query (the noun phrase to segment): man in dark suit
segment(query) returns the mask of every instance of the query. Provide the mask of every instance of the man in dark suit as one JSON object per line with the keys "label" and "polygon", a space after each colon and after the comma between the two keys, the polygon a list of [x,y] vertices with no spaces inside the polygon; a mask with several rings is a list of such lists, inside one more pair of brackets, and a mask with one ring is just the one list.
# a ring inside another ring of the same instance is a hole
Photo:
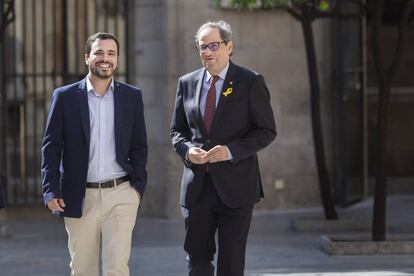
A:
{"label": "man in dark suit", "polygon": [[146,186],[147,175],[146,171],[147,151],[146,130],[144,121],[142,95],[140,89],[114,80],[113,73],[117,66],[119,51],[119,41],[110,33],[95,33],[88,38],[85,49],[85,62],[90,70],[86,78],[78,82],[58,88],[53,93],[42,146],[42,162],[41,171],[44,202],[52,212],[63,216],[68,236],[68,243],[71,259],[71,275],[99,276],[99,266],[100,246],[102,250],[102,270],[105,276],[129,276],[128,262],[130,254],[132,231],[135,224],[138,207]]}
{"label": "man in dark suit", "polygon": [[171,138],[176,151],[184,162],[184,168],[181,187],[181,203],[186,225],[185,249],[188,254],[189,275],[194,276],[214,275],[213,258],[216,250],[215,235],[218,231],[218,243],[217,276],[239,276],[244,274],[245,252],[248,233],[254,204],[258,202],[263,194],[258,161],[257,152],[271,143],[276,135],[276,130],[269,92],[261,75],[232,63],[230,59],[233,47],[231,27],[224,21],[204,23],[196,33],[196,44],[204,67],[180,78],[178,84],[175,107],[171,125]]}

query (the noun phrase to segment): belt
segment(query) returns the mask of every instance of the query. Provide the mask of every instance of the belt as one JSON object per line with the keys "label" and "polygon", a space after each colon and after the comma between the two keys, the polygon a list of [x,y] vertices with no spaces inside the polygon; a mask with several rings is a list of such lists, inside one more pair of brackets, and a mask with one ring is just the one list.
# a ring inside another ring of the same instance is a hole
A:
{"label": "belt", "polygon": [[128,175],[122,177],[102,182],[90,182],[86,183],[86,187],[89,188],[110,188],[115,187],[120,184],[121,184],[130,180],[130,176]]}

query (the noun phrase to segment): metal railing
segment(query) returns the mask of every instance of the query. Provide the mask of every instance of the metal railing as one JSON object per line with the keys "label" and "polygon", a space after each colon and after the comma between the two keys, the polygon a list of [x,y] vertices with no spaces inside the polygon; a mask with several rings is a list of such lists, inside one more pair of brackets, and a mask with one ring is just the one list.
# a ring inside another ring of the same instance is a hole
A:
{"label": "metal railing", "polygon": [[14,0],[15,19],[7,29],[1,48],[1,62],[2,112],[1,124],[2,128],[1,146],[3,180],[5,184],[7,200],[9,204],[21,204],[37,202],[41,201],[40,176],[40,147],[51,94],[54,88],[83,78],[87,71],[84,60],[84,44],[88,36],[94,32],[101,31],[114,33],[121,43],[121,47],[117,75],[117,79],[126,81],[128,64],[127,53],[127,21],[128,1],[96,0]]}

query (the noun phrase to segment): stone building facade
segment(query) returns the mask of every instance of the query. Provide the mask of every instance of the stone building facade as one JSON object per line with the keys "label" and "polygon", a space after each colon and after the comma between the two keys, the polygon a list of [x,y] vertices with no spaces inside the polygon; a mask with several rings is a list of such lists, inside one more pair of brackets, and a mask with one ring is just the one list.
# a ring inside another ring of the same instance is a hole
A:
{"label": "stone building facade", "polygon": [[[271,102],[275,114],[278,136],[270,146],[259,153],[265,197],[256,207],[257,211],[320,206],[320,200],[311,125],[309,80],[302,29],[298,21],[284,11],[246,11],[213,7],[213,0],[55,0],[35,1],[15,0],[16,20],[9,26],[1,47],[0,66],[1,105],[0,130],[0,181],[5,184],[11,206],[21,204],[37,204],[41,203],[40,178],[40,142],[51,94],[55,87],[83,78],[86,71],[83,61],[83,45],[88,35],[97,31],[113,32],[118,36],[121,46],[117,79],[126,80],[141,87],[143,91],[149,143],[148,186],[140,211],[141,215],[171,218],[180,217],[179,197],[182,165],[170,142],[169,131],[178,77],[199,68],[201,63],[195,47],[194,36],[199,26],[207,21],[224,20],[232,25],[234,45],[233,62],[259,72],[264,76],[271,94]],[[347,204],[370,195],[375,171],[375,147],[376,85],[368,40],[370,32],[362,19],[342,24],[326,19],[314,22],[313,26],[321,91],[321,110],[326,159],[336,203]],[[407,52],[391,98],[392,113],[391,117],[389,154],[391,162],[389,191],[393,193],[413,193],[412,181],[414,174],[414,130],[411,121],[405,119],[414,117],[412,68],[414,53],[414,47],[407,47]],[[383,42],[388,54],[395,29],[387,24]],[[408,37],[409,46],[414,43],[414,35]]]}
{"label": "stone building facade", "polygon": [[[149,1],[134,1],[134,16],[130,19],[134,29],[131,42],[132,56],[134,60],[134,82],[143,89],[149,142],[149,183],[142,209],[143,214],[171,217],[179,216],[179,198],[182,163],[173,150],[169,137],[169,125],[173,109],[177,82],[178,77],[200,67],[200,60],[194,44],[194,35],[198,27],[205,22],[222,19],[230,23],[233,31],[234,47],[233,62],[252,69],[262,74],[265,78],[271,94],[271,102],[275,115],[278,133],[276,140],[267,148],[259,153],[265,197],[257,206],[255,210],[269,210],[294,207],[319,206],[320,202],[314,156],[310,116],[309,89],[305,51],[301,26],[291,16],[282,11],[256,11],[252,12],[213,8],[212,1],[186,0]],[[325,128],[328,162],[330,164],[330,122],[331,118],[329,107],[330,66],[329,24],[318,22],[315,26],[315,38],[318,51],[318,65],[322,73],[321,81],[323,93],[323,119]]]}

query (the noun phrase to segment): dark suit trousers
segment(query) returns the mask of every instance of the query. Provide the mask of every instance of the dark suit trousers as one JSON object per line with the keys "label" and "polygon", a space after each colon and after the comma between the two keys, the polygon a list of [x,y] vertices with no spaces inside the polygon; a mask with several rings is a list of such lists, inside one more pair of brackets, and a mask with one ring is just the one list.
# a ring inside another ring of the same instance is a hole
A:
{"label": "dark suit trousers", "polygon": [[188,210],[188,214],[185,220],[186,228],[186,234],[184,248],[188,254],[189,270],[189,276],[214,276],[214,267],[212,263],[216,250],[215,235],[218,231],[218,247],[217,270],[217,276],[244,276],[246,243],[252,215],[253,205],[240,208],[227,208],[219,197],[209,174],[207,174],[200,197],[196,205]]}

